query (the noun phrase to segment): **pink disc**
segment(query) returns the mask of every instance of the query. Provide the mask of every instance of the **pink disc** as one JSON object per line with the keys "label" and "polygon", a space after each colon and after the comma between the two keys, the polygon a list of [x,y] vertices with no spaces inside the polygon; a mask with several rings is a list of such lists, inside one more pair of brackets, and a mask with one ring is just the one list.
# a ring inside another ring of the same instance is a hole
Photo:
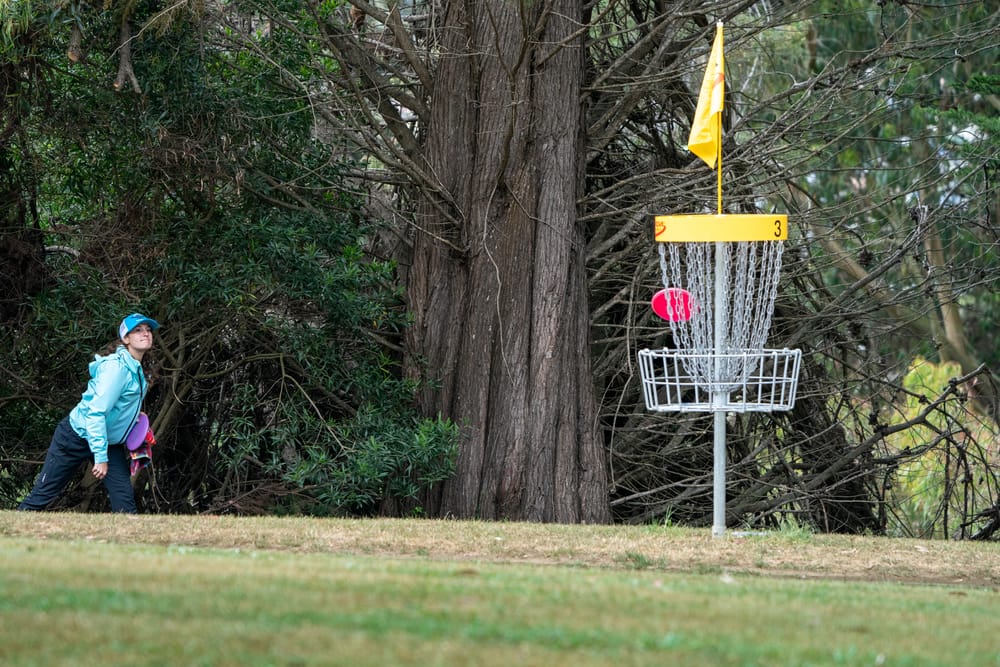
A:
{"label": "pink disc", "polygon": [[690,320],[693,311],[691,295],[687,290],[672,287],[655,292],[650,304],[654,312],[662,319],[675,322]]}

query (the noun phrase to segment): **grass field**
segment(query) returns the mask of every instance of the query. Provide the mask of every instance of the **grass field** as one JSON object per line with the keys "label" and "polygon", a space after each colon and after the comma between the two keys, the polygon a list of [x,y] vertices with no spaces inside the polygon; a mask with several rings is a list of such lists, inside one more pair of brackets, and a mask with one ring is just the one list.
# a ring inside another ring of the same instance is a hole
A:
{"label": "grass field", "polygon": [[658,527],[578,526],[415,520],[353,520],[0,513],[0,665],[721,665],[744,666],[876,665],[1000,666],[1000,545],[818,535],[796,532],[711,538],[708,531]]}

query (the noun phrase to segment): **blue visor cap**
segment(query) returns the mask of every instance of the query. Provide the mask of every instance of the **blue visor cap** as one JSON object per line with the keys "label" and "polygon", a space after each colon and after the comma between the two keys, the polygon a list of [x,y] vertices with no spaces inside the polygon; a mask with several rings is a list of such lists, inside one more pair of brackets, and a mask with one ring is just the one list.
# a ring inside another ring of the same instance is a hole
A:
{"label": "blue visor cap", "polygon": [[124,318],[119,327],[119,338],[122,339],[135,328],[141,324],[148,324],[153,331],[157,330],[160,326],[158,322],[139,313],[133,313]]}

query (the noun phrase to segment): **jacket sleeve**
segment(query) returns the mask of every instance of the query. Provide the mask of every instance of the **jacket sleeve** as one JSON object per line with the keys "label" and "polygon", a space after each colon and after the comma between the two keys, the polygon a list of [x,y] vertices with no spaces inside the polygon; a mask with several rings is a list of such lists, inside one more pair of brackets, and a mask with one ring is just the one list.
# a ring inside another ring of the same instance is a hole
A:
{"label": "jacket sleeve", "polygon": [[88,403],[88,413],[86,419],[86,438],[94,457],[95,463],[105,463],[108,459],[108,442],[107,423],[109,415],[121,395],[129,373],[121,364],[109,359],[108,361],[100,364],[95,374],[93,394]]}

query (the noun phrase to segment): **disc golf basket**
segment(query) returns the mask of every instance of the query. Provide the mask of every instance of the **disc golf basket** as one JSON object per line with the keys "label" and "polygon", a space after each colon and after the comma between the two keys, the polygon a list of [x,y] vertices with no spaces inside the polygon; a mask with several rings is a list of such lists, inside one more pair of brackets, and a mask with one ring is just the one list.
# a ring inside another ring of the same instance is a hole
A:
{"label": "disc golf basket", "polygon": [[725,530],[726,413],[790,410],[794,404],[801,357],[800,350],[764,349],[771,321],[781,265],[783,242],[787,237],[787,215],[723,214],[722,111],[725,104],[723,24],[719,21],[692,122],[687,148],[717,171],[717,215],[658,215],[655,220],[663,288],[652,300],[653,310],[669,324],[675,347],[656,350],[644,349],[637,353],[646,408],[658,412],[714,412],[713,535],[720,536]]}
{"label": "disc golf basket", "polygon": [[801,359],[800,349],[765,349],[776,297],[784,240],[787,236],[787,217],[783,215],[715,215],[656,216],[656,229],[663,290],[654,297],[652,307],[668,323],[675,347],[642,350],[637,353],[646,408],[658,412],[715,412],[714,536],[725,532],[725,414],[731,412],[770,412],[791,410],[794,405]]}

